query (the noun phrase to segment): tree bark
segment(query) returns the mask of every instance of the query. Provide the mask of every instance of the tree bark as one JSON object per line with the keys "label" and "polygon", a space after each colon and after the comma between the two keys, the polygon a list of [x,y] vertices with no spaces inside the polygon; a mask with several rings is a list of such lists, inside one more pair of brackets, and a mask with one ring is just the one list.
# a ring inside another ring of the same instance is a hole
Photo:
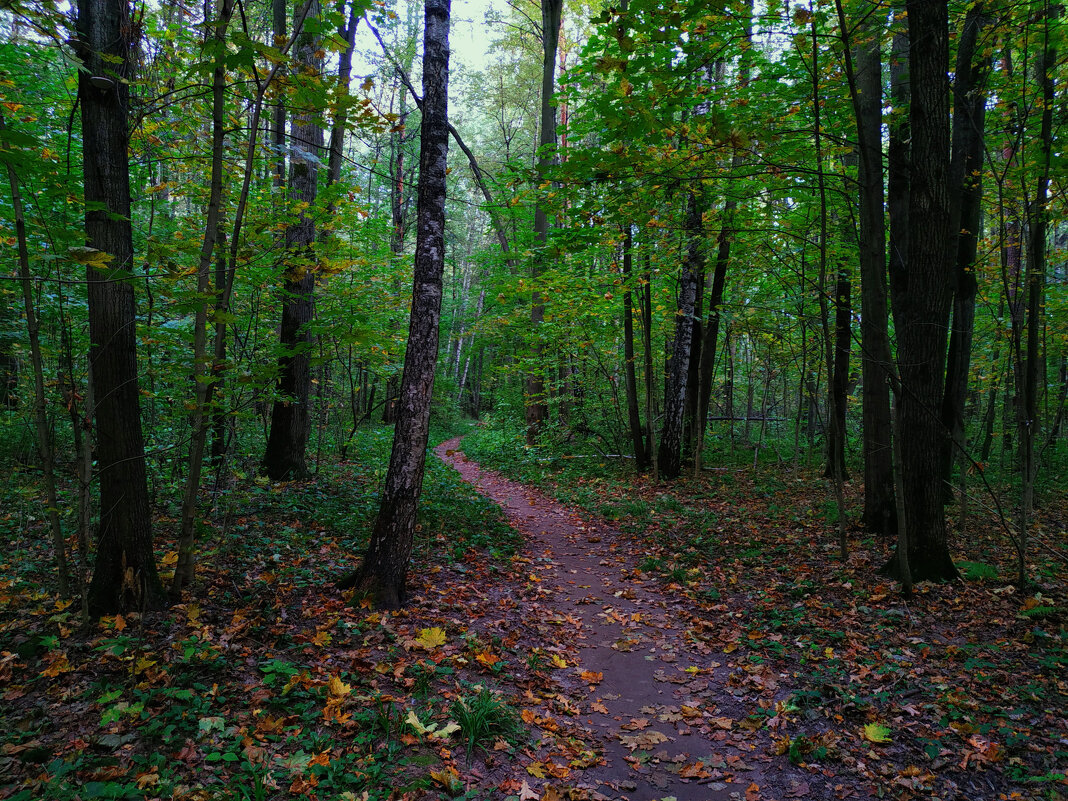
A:
{"label": "tree bark", "polygon": [[[295,109],[291,133],[293,142],[288,183],[288,203],[308,205],[286,231],[285,242],[287,261],[281,297],[281,311],[279,373],[276,389],[279,396],[272,405],[270,429],[263,461],[264,472],[274,481],[307,478],[306,449],[311,427],[310,406],[312,336],[309,325],[314,315],[314,289],[317,273],[316,257],[312,246],[316,239],[316,226],[312,208],[316,202],[319,161],[324,139],[322,126],[317,117],[317,109],[309,105]],[[297,42],[295,55],[305,73],[315,76],[321,71],[322,62],[318,35],[302,30]],[[318,0],[308,0],[305,18],[319,16]]]}
{"label": "tree bark", "polygon": [[[351,2],[347,26],[337,31],[345,43],[345,49],[339,54],[338,79],[336,97],[336,106],[330,138],[327,177],[327,187],[333,186],[340,180],[348,109],[347,102],[350,91],[351,72],[356,30],[361,17],[362,3]],[[331,202],[327,209],[328,215],[332,217],[336,206]]]}
{"label": "tree bark", "polygon": [[[70,573],[57,496],[53,452],[53,440],[48,420],[43,361],[39,332],[40,328],[34,301],[22,196],[14,166],[8,162],[7,174],[11,195],[15,226],[20,282],[23,298],[27,332],[29,340],[34,381],[34,423],[45,493],[46,509],[55,553],[59,594],[64,598],[70,598]],[[6,388],[0,384],[0,405],[5,405],[8,399],[3,393]],[[0,113],[0,131],[6,127],[3,115]]]}
{"label": "tree bark", "polygon": [[380,510],[360,568],[339,583],[339,588],[354,587],[374,595],[378,607],[398,608],[408,601],[407,573],[413,545],[417,507],[422,484],[428,439],[431,400],[437,356],[443,282],[446,179],[446,163],[449,137],[447,103],[448,73],[449,0],[426,0],[425,13],[423,100],[417,233],[412,308],[394,439]]}
{"label": "tree bark", "polygon": [[852,338],[852,303],[851,299],[852,285],[848,270],[840,264],[836,280],[834,298],[835,321],[832,372],[828,382],[828,390],[834,401],[828,407],[833,409],[834,421],[828,432],[828,445],[825,477],[843,481],[848,479],[845,456],[847,408],[849,389],[849,367]]}
{"label": "tree bark", "polygon": [[192,367],[193,389],[194,394],[188,467],[183,496],[178,547],[178,559],[170,589],[171,600],[178,600],[184,587],[191,583],[194,573],[196,516],[205,448],[208,434],[209,410],[214,384],[211,378],[207,345],[208,297],[211,286],[212,258],[219,238],[223,189],[224,127],[226,72],[224,57],[226,31],[234,5],[233,0],[223,0],[211,33],[218,48],[212,83],[212,154],[210,188],[204,234],[199,256]]}
{"label": "tree bark", "polygon": [[[882,96],[881,19],[873,13],[869,22],[861,26],[861,36],[866,37],[854,47],[846,40],[845,47],[847,75],[857,128],[859,167],[859,258],[861,291],[862,411],[863,441],[864,501],[863,521],[866,529],[889,539],[897,533],[888,370],[891,361],[888,332],[885,198],[882,155]],[[841,31],[845,38],[848,29],[842,2],[836,3]]]}
{"label": "tree bark", "polygon": [[1034,61],[1034,79],[1042,95],[1038,140],[1038,171],[1033,199],[1027,204],[1028,241],[1025,283],[1026,291],[1026,337],[1023,351],[1018,354],[1018,414],[1019,462],[1022,490],[1018,536],[1017,583],[1021,586],[1028,584],[1027,563],[1030,534],[1030,522],[1034,509],[1034,485],[1038,467],[1035,450],[1040,428],[1039,408],[1039,378],[1042,363],[1040,339],[1042,335],[1046,273],[1049,187],[1052,158],[1053,112],[1055,100],[1053,71],[1057,61],[1057,49],[1051,40],[1050,17],[1061,15],[1059,5],[1047,4],[1042,14],[1043,42]]}
{"label": "tree bark", "polygon": [[893,113],[889,116],[888,135],[887,217],[889,225],[888,278],[892,305],[900,290],[906,270],[909,242],[910,142],[911,137],[909,111],[910,105],[910,83],[908,62],[910,49],[908,32],[899,30],[893,34],[890,64],[890,91]]}
{"label": "tree bark", "polygon": [[[909,563],[914,581],[959,578],[949,553],[942,500],[941,482],[931,478],[939,476],[943,431],[939,412],[942,396],[955,245],[947,159],[950,147],[948,64],[948,9],[945,0],[911,0],[908,4],[911,158],[908,211],[909,221],[907,259],[892,296],[898,342],[897,367],[902,386],[899,411],[900,431],[907,432],[900,443]],[[893,575],[896,557],[886,566]]]}
{"label": "tree bark", "polygon": [[[270,125],[273,162],[273,183],[277,191],[276,202],[280,204],[284,201],[284,194],[286,175],[286,115],[285,92],[279,92],[277,101],[272,110],[272,116]],[[287,38],[287,16],[288,4],[287,0],[271,0],[273,43],[277,48]]]}
{"label": "tree bark", "polygon": [[631,223],[624,226],[624,238],[622,259],[625,385],[628,420],[637,472],[642,473],[646,472],[650,466],[648,453],[644,439],[639,409],[635,363],[632,288],[633,235]]}
{"label": "tree bark", "polygon": [[[556,111],[553,104],[556,58],[562,14],[563,0],[542,0],[542,26],[543,56],[539,145],[537,171],[541,182],[556,156],[552,151],[557,142],[556,125]],[[543,347],[537,339],[540,335],[539,329],[544,319],[545,304],[540,292],[535,286],[531,301],[531,323],[535,339],[533,350],[533,368],[528,372],[525,383],[525,410],[527,443],[533,445],[548,419],[548,408],[542,367]],[[535,244],[538,250],[533,262],[532,277],[536,282],[544,268],[549,227],[548,216],[544,204],[539,202],[535,208],[534,225]]]}
{"label": "tree bark", "polygon": [[945,483],[944,497],[947,502],[952,499],[951,476],[954,459],[965,450],[964,410],[973,340],[976,296],[978,287],[975,271],[981,222],[986,94],[984,81],[992,65],[992,53],[976,59],[979,34],[993,21],[981,1],[968,10],[959,42],[953,90],[954,96],[953,139],[950,184],[951,192],[959,192],[960,224],[958,228],[955,271],[955,288],[947,364],[946,384],[942,404],[942,419],[947,435],[943,446],[941,475]]}
{"label": "tree bark", "polygon": [[100,491],[100,517],[95,568],[88,592],[88,611],[95,616],[163,607],[165,599],[155,564],[139,398],[136,341],[136,309],[133,285],[129,279],[134,267],[129,182],[127,115],[135,25],[125,0],[79,0],[75,48],[85,67],[78,74],[82,120],[86,238],[91,251],[87,257],[91,379],[94,385],[97,456]]}
{"label": "tree bark", "polygon": [[[699,421],[694,452],[695,472],[700,472],[705,433],[707,427],[715,369],[725,283],[734,233],[733,220],[738,201],[731,197],[724,202],[721,225],[717,240],[717,253],[708,298],[708,316],[702,332],[703,339],[700,352],[697,416]],[[742,160],[736,156],[733,160],[733,166],[738,166]]]}
{"label": "tree bark", "polygon": [[[842,360],[837,350],[840,336],[832,339],[827,298],[828,226],[828,209],[824,160],[818,37],[818,24],[814,15],[811,21],[811,73],[813,113],[813,142],[815,154],[817,186],[819,202],[819,282],[817,287],[823,336],[823,349],[828,383],[827,472],[832,481],[837,511],[837,524],[840,559],[844,562],[848,555],[843,484],[844,480],[844,402],[844,378],[837,373]],[[835,296],[836,328],[841,326],[842,305],[848,305],[848,298],[840,297],[842,278],[840,269]],[[848,336],[846,342],[844,373],[848,368]],[[845,326],[848,327],[848,313]],[[842,383],[836,386],[836,379]]]}
{"label": "tree bark", "polygon": [[684,421],[691,355],[693,328],[698,282],[703,258],[702,215],[696,189],[687,195],[687,211],[685,227],[687,234],[687,253],[679,280],[678,304],[676,313],[675,330],[668,367],[664,406],[664,421],[661,432],[658,456],[659,476],[669,479],[678,477],[681,471],[681,458]]}

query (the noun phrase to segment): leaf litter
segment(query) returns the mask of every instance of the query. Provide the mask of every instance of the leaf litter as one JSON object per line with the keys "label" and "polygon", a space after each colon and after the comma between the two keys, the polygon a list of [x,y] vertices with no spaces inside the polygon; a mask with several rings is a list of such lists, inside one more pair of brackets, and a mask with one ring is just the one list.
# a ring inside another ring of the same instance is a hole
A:
{"label": "leaf litter", "polygon": [[[873,576],[878,555],[860,551],[845,565],[829,562],[815,521],[786,525],[734,495],[703,503],[720,519],[696,533],[666,514],[652,526],[611,527],[469,462],[450,443],[437,452],[503,507],[525,542],[510,558],[476,546],[449,560],[418,552],[411,579],[417,602],[398,613],[382,613],[326,585],[352,561],[351,541],[306,523],[306,516],[255,508],[232,522],[251,541],[274,526],[273,554],[210,553],[203,561],[196,602],[173,608],[168,618],[132,615],[104,620],[90,632],[80,632],[72,608],[5,575],[0,584],[0,692],[6,728],[0,747],[0,799],[120,797],[158,799],[264,798],[361,799],[784,799],[793,798],[1004,799],[1064,796],[1066,743],[1063,597],[1054,584],[1021,599],[1008,587],[977,585],[922,586],[909,607],[897,599],[893,586]],[[638,479],[626,492],[655,504],[664,491]],[[445,530],[427,533],[430,545],[447,546]],[[707,553],[688,560],[703,536]]]}

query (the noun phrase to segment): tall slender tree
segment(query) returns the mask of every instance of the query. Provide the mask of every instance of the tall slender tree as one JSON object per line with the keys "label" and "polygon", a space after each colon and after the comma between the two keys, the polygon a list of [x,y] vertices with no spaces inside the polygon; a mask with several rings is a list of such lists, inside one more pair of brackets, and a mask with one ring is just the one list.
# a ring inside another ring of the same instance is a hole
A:
{"label": "tall slender tree", "polygon": [[867,529],[891,538],[896,532],[889,382],[890,356],[888,327],[885,194],[883,175],[882,137],[882,23],[875,3],[865,5],[857,42],[852,42],[842,1],[836,3],[840,28],[844,41],[845,64],[857,131],[859,212],[859,258],[861,289],[861,340],[864,501],[863,521]]}
{"label": "tall slender tree", "polygon": [[[564,0],[542,0],[542,49],[543,59],[539,137],[538,173],[542,180],[555,158],[552,148],[557,144],[556,108],[554,104],[556,58]],[[528,372],[525,389],[526,397],[525,408],[528,444],[532,444],[549,417],[543,367],[541,360],[543,348],[536,338],[541,335],[538,329],[544,321],[545,307],[540,290],[535,286],[531,300],[531,322],[535,339],[533,368]],[[535,280],[543,272],[546,258],[545,248],[548,239],[549,221],[545,205],[539,202],[535,208],[534,227],[535,242],[539,249],[534,259],[532,273]]]}
{"label": "tall slender tree", "polygon": [[218,17],[211,29],[211,39],[217,48],[212,81],[212,145],[211,176],[205,228],[198,262],[196,308],[194,320],[193,375],[194,407],[191,416],[191,431],[188,468],[183,496],[179,540],[179,557],[170,591],[172,598],[178,599],[183,588],[192,581],[194,570],[194,539],[204,453],[208,435],[209,407],[215,386],[211,379],[208,349],[208,298],[211,280],[212,262],[221,233],[221,210],[223,190],[225,99],[226,82],[225,53],[225,35],[234,6],[234,0],[221,0]]}
{"label": "tall slender tree", "polygon": [[87,264],[90,341],[90,366],[95,399],[96,449],[100,491],[100,514],[96,563],[88,594],[88,608],[91,616],[160,607],[165,600],[154,557],[138,384],[135,294],[130,276],[134,268],[129,178],[128,131],[129,86],[140,30],[125,0],[80,0],[73,48],[85,67],[77,72],[82,124],[86,241],[83,261]]}
{"label": "tall slender tree", "polygon": [[[978,283],[976,271],[982,212],[982,169],[986,107],[986,78],[992,66],[992,48],[984,49],[981,42],[981,34],[993,21],[985,2],[976,2],[967,12],[958,45],[953,91],[954,101],[950,187],[958,196],[960,224],[958,228],[951,329],[947,361],[947,373],[942,405],[942,419],[947,434],[943,446],[941,475],[948,491],[954,459],[965,450],[965,401],[971,357]],[[945,498],[952,498],[952,492],[946,491]]]}
{"label": "tall slender tree", "polygon": [[308,475],[305,454],[311,426],[310,405],[312,336],[310,326],[314,313],[314,288],[318,272],[315,253],[316,225],[313,207],[317,197],[319,164],[324,142],[323,127],[314,100],[321,82],[322,56],[317,28],[319,0],[308,0],[303,18],[317,22],[301,32],[295,47],[295,56],[300,67],[296,82],[303,90],[294,94],[291,153],[287,192],[288,203],[299,206],[297,220],[287,227],[285,239],[286,266],[281,294],[282,307],[281,314],[278,396],[272,407],[270,431],[263,461],[264,472],[272,479],[298,479]]}
{"label": "tall slender tree", "polygon": [[360,568],[339,583],[340,588],[354,587],[373,594],[379,607],[398,608],[408,601],[407,574],[413,545],[418,502],[423,479],[428,438],[431,401],[438,350],[445,249],[445,211],[447,158],[449,134],[447,96],[448,84],[450,0],[427,0],[425,10],[422,118],[415,265],[409,334],[392,450],[379,512]]}
{"label": "tall slender tree", "polygon": [[634,334],[633,281],[633,225],[627,222],[624,226],[622,262],[624,346],[624,363],[625,389],[629,428],[637,472],[644,473],[652,466],[640,418],[635,363]]}

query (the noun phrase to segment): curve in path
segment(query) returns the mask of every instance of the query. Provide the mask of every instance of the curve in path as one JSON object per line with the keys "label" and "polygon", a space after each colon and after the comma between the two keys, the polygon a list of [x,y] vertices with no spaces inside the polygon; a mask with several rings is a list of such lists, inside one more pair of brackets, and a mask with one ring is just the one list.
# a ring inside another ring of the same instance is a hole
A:
{"label": "curve in path", "polygon": [[[745,720],[761,702],[730,679],[739,670],[730,666],[729,657],[689,635],[696,613],[685,599],[669,597],[661,585],[633,568],[636,555],[626,550],[629,543],[611,528],[586,520],[537,491],[479,467],[458,450],[459,438],[440,444],[435,453],[481,493],[501,505],[512,524],[524,535],[524,554],[532,564],[531,578],[537,580],[537,602],[528,602],[531,617],[566,614],[573,625],[573,641],[558,643],[576,665],[553,673],[565,692],[586,694],[578,709],[585,729],[604,746],[602,763],[586,768],[576,786],[587,791],[591,799],[706,801],[866,797],[868,793],[826,782],[816,773],[769,757],[770,743],[766,733],[745,729]],[[787,676],[763,676],[764,707],[771,707]]]}

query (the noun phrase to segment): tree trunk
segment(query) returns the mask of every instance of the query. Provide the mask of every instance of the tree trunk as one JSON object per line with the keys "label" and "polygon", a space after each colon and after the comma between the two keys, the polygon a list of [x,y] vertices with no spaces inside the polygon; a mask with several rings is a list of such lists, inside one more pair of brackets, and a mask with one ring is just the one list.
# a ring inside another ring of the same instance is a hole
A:
{"label": "tree trunk", "polygon": [[982,31],[992,20],[981,1],[969,9],[959,41],[954,86],[953,143],[950,182],[950,192],[959,192],[960,223],[956,250],[955,287],[947,364],[946,384],[942,404],[942,419],[947,435],[943,446],[941,475],[945,483],[944,499],[948,502],[952,500],[952,465],[958,454],[963,454],[967,444],[964,426],[964,410],[973,340],[976,296],[978,288],[975,270],[981,221],[986,93],[984,83],[992,63],[992,53],[976,58],[977,40]]}
{"label": "tree trunk", "polygon": [[[556,155],[551,152],[557,141],[556,130],[556,112],[552,102],[555,88],[555,68],[562,14],[563,0],[542,0],[542,23],[543,57],[539,146],[537,169],[540,181],[545,181],[545,175]],[[533,445],[548,419],[548,411],[542,366],[543,348],[538,340],[540,327],[544,319],[544,301],[539,290],[535,286],[531,301],[531,323],[535,342],[533,348],[533,366],[527,375],[525,383],[525,410],[527,443]],[[538,203],[535,210],[534,231],[535,243],[538,250],[533,262],[532,278],[536,281],[544,269],[549,226],[548,216],[543,203]]]}
{"label": "tree trunk", "polygon": [[643,430],[640,417],[635,365],[632,288],[632,256],[633,242],[632,227],[629,223],[624,226],[624,236],[622,266],[623,277],[624,361],[627,409],[629,426],[637,471],[642,474],[649,469],[649,459],[643,435]]}
{"label": "tree trunk", "polygon": [[[862,412],[863,436],[864,503],[863,522],[867,530],[890,538],[896,534],[896,518],[888,370],[891,360],[888,336],[886,238],[882,152],[882,88],[881,21],[873,14],[871,22],[861,27],[862,41],[853,48],[845,41],[846,66],[857,129],[859,165],[859,257],[861,288]],[[845,38],[848,29],[842,3],[837,5],[840,28]]]}
{"label": "tree trunk", "polygon": [[[848,555],[843,484],[844,480],[844,400],[846,379],[844,375],[848,370],[848,336],[847,332],[844,360],[840,353],[841,328],[848,328],[848,292],[842,297],[842,285],[849,286],[840,269],[835,294],[836,317],[835,324],[839,335],[832,339],[827,298],[828,227],[828,213],[823,144],[817,19],[813,15],[811,23],[811,73],[813,113],[813,134],[819,207],[819,276],[818,291],[828,389],[827,472],[832,481],[837,513],[837,524],[840,559],[844,562]],[[846,306],[844,326],[842,322],[842,306]],[[844,367],[840,375],[839,366]]]}
{"label": "tree trunk", "polygon": [[659,466],[657,462],[657,449],[655,439],[655,401],[652,344],[652,280],[651,255],[646,248],[643,287],[641,295],[641,306],[643,341],[646,426],[645,434],[646,452],[649,458],[654,481],[659,481]]}
{"label": "tree trunk", "polygon": [[[221,230],[217,232],[218,240],[215,267],[215,301],[216,319],[214,323],[213,364],[214,377],[208,394],[213,397],[219,392],[222,385],[220,378],[225,364],[227,329],[226,318],[221,312],[225,311],[227,275],[225,233]],[[212,415],[212,436],[210,460],[218,478],[227,451],[228,440],[233,429],[233,419],[222,402],[217,399]]]}
{"label": "tree trunk", "polygon": [[[950,152],[948,64],[948,9],[945,0],[910,0],[908,7],[911,150],[908,247],[904,270],[891,290],[898,342],[897,367],[902,386],[899,411],[900,431],[907,432],[900,444],[909,564],[914,581],[954,579],[960,577],[949,555],[940,482],[932,479],[939,476],[943,433],[939,411],[943,392],[946,345],[955,244],[946,154]],[[887,567],[893,575],[898,561],[896,556]]]}
{"label": "tree trunk", "polygon": [[[708,308],[708,317],[702,332],[703,340],[700,351],[700,360],[697,414],[700,424],[697,430],[694,459],[695,474],[700,471],[716,364],[716,357],[726,276],[734,234],[733,220],[737,202],[733,197],[724,202],[721,227],[717,239],[717,255],[709,291]],[[742,159],[734,157],[734,166],[740,165]]]}
{"label": "tree trunk", "polygon": [[19,315],[14,305],[7,302],[7,296],[3,294],[0,298],[0,408],[15,409],[18,405],[19,361],[15,348],[18,340],[14,333],[19,328]]}
{"label": "tree trunk", "polygon": [[1031,518],[1034,510],[1034,485],[1038,467],[1035,450],[1040,425],[1038,403],[1041,359],[1040,342],[1043,323],[1047,236],[1049,183],[1052,157],[1052,118],[1055,99],[1053,70],[1057,62],[1057,51],[1051,40],[1050,17],[1061,10],[1047,5],[1042,19],[1044,40],[1034,63],[1034,79],[1040,90],[1042,98],[1038,144],[1039,153],[1036,185],[1032,200],[1027,205],[1028,251],[1026,278],[1026,337],[1024,349],[1019,355],[1018,411],[1019,462],[1022,490],[1018,536],[1017,583],[1021,586],[1028,584],[1027,561]]}
{"label": "tree trunk", "polygon": [[[349,91],[356,30],[361,17],[362,4],[352,1],[347,26],[337,32],[346,44],[339,57],[337,93],[337,104],[330,136],[327,177],[327,187],[333,186],[340,180],[347,118],[347,107],[345,103],[349,95]],[[327,209],[328,215],[332,217],[336,206],[331,202]]]}
{"label": "tree trunk", "polygon": [[127,277],[134,270],[129,182],[127,111],[136,26],[124,0],[79,0],[76,49],[85,67],[78,75],[82,120],[86,235],[88,248],[87,261],[91,379],[94,385],[97,456],[100,491],[100,517],[95,568],[88,592],[89,613],[94,616],[163,607],[165,599],[155,565],[139,399],[136,341],[136,309],[133,285]]}
{"label": "tree trunk", "polygon": [[[277,191],[276,203],[280,204],[284,203],[284,196],[286,172],[286,116],[285,93],[280,90],[276,104],[273,106],[270,127],[272,152],[273,184]],[[288,4],[287,0],[271,0],[272,20],[272,29],[275,47],[287,38],[287,16]]]}
{"label": "tree trunk", "polygon": [[428,438],[431,400],[438,349],[445,243],[446,162],[449,136],[447,111],[449,0],[427,0],[425,8],[423,107],[418,198],[418,222],[412,307],[407,348],[393,446],[379,513],[361,567],[339,583],[340,588],[353,587],[373,594],[379,607],[398,608],[407,602],[407,572],[413,545],[417,506],[422,484]]}
{"label": "tree trunk", "polygon": [[[405,147],[408,140],[403,127],[395,126],[390,135],[390,208],[391,212],[390,251],[394,265],[400,265],[404,258],[404,249],[408,228],[408,204],[405,199],[405,192],[409,182],[405,169]],[[386,424],[395,424],[398,402],[399,383],[397,375],[389,375],[385,380],[382,422]],[[408,115],[407,98],[406,66],[411,66],[409,60],[406,65],[394,65],[404,85],[400,87],[398,121],[405,121]],[[399,268],[394,274],[395,293],[400,296],[401,288],[398,276]],[[388,322],[391,332],[399,327],[399,321],[392,317]]]}
{"label": "tree trunk", "polygon": [[[281,298],[281,312],[279,374],[276,389],[279,396],[272,405],[270,431],[263,460],[263,471],[273,480],[299,479],[307,477],[306,450],[311,426],[310,407],[312,334],[308,328],[314,314],[314,289],[317,272],[316,257],[312,246],[316,239],[316,227],[312,207],[316,202],[319,156],[323,148],[323,129],[317,118],[317,108],[306,106],[295,110],[291,133],[293,142],[288,183],[288,203],[307,204],[308,208],[300,212],[297,221],[287,227],[285,241],[287,261]],[[306,74],[318,76],[322,65],[318,35],[302,31],[297,42],[295,55]],[[316,18],[319,14],[318,0],[308,0],[306,18]]]}
{"label": "tree trunk", "polygon": [[659,476],[670,479],[678,477],[681,471],[681,458],[684,418],[687,394],[697,287],[703,258],[702,215],[696,189],[687,196],[687,214],[685,227],[687,232],[687,253],[679,280],[678,303],[675,322],[675,330],[668,367],[664,406],[664,421],[661,432],[658,456]]}
{"label": "tree trunk", "polygon": [[890,65],[890,93],[894,113],[889,116],[888,135],[887,217],[889,222],[889,240],[888,269],[891,305],[895,302],[894,297],[899,294],[906,270],[909,242],[910,144],[911,139],[909,109],[910,105],[910,90],[908,62],[910,50],[908,33],[900,30],[895,32],[892,41]]}
{"label": "tree trunk", "polygon": [[852,333],[851,279],[845,265],[840,265],[836,280],[834,299],[835,319],[835,330],[832,361],[830,365],[833,370],[828,382],[828,391],[834,400],[827,406],[833,410],[834,418],[828,432],[827,464],[825,471],[825,477],[843,481],[848,479],[845,456],[847,408],[849,389],[849,367]]}
{"label": "tree trunk", "polygon": [[[23,203],[17,175],[10,161],[7,165],[7,175],[12,198],[17,246],[20,285],[22,290],[34,381],[34,423],[45,493],[46,511],[49,522],[56,561],[59,595],[64,598],[70,598],[70,576],[65,539],[63,535],[56,489],[52,438],[47,415],[47,403],[39,332],[40,326],[34,302]],[[6,387],[0,383],[0,406],[5,405],[10,398],[5,393]],[[6,127],[3,115],[0,113],[0,132]],[[0,371],[0,381],[5,381],[6,375]]]}
{"label": "tree trunk", "polygon": [[192,582],[194,571],[196,517],[204,455],[208,432],[210,394],[214,388],[210,373],[209,356],[207,351],[208,297],[211,281],[212,259],[219,236],[223,187],[223,175],[226,72],[224,57],[226,31],[234,5],[233,0],[223,0],[212,34],[218,48],[212,86],[212,154],[210,186],[204,235],[199,256],[192,367],[193,388],[194,392],[188,467],[183,496],[177,562],[170,590],[171,600],[178,600],[184,587]]}

